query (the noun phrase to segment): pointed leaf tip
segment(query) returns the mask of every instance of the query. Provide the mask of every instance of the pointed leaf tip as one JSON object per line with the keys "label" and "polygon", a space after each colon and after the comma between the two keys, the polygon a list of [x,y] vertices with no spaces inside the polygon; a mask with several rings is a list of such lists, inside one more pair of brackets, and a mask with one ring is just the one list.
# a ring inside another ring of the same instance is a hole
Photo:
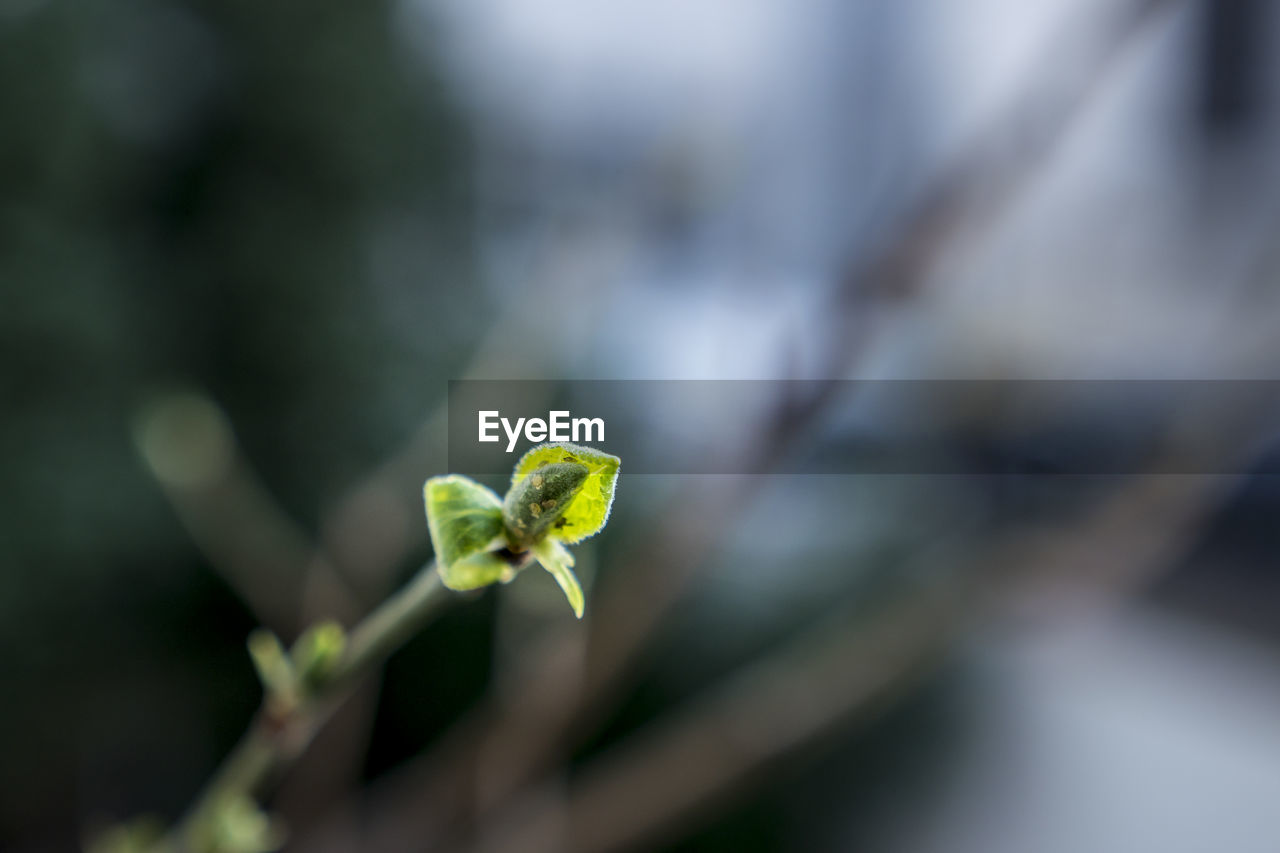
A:
{"label": "pointed leaf tip", "polygon": [[587,447],[566,443],[551,443],[532,448],[518,462],[513,472],[512,483],[513,489],[537,469],[547,465],[562,463],[573,463],[586,466],[588,473],[576,495],[569,503],[562,514],[550,528],[546,536],[568,544],[577,543],[599,532],[607,522],[613,501],[620,464],[618,457]]}
{"label": "pointed leaf tip", "polygon": [[534,546],[533,553],[540,563],[555,579],[564,593],[577,618],[582,619],[585,606],[584,592],[572,568],[574,564],[574,556],[560,542],[547,538]]}

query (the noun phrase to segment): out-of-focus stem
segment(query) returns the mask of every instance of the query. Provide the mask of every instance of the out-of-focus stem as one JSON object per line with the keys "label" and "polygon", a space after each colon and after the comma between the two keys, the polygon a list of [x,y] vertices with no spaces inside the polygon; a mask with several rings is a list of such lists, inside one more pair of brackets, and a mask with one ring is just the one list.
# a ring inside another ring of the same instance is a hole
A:
{"label": "out-of-focus stem", "polygon": [[240,797],[259,799],[288,767],[303,754],[313,738],[345,700],[356,683],[381,665],[391,654],[426,625],[453,596],[442,584],[432,560],[403,588],[394,594],[351,630],[345,652],[328,673],[308,686],[299,685],[301,693],[285,704],[269,694],[250,727],[223,762],[193,806],[160,846],[162,850],[184,853],[210,853],[210,828],[224,805]]}

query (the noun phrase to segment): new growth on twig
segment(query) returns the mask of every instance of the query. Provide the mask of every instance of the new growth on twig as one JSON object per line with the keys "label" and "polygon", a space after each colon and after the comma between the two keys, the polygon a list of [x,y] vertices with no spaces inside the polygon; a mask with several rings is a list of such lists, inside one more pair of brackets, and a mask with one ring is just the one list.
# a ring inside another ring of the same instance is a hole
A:
{"label": "new growth on twig", "polygon": [[272,631],[259,628],[248,637],[249,652],[264,689],[263,703],[253,723],[180,822],[167,834],[149,817],[111,829],[88,846],[92,853],[267,853],[284,845],[284,828],[259,806],[268,789],[302,754],[358,682],[431,621],[450,598],[446,590],[470,590],[514,579],[519,570],[536,560],[556,578],[578,618],[583,614],[584,596],[572,568],[574,560],[567,547],[599,532],[608,520],[620,463],[617,457],[573,444],[545,444],[532,449],[517,463],[505,501],[485,487],[459,474],[430,478],[424,486],[425,511],[435,556],[414,578],[347,633],[336,621],[323,621],[311,627],[288,650]]}

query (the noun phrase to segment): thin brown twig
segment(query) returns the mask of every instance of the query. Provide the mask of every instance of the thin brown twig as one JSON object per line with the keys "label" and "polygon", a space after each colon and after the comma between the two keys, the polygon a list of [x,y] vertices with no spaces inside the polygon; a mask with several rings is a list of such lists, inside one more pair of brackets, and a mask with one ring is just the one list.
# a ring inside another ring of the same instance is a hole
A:
{"label": "thin brown twig", "polygon": [[952,573],[885,606],[869,622],[853,618],[844,608],[759,661],[744,667],[678,710],[628,738],[580,770],[563,796],[542,798],[549,805],[500,824],[470,848],[485,853],[555,851],[566,853],[610,853],[664,840],[689,821],[763,784],[763,771],[816,740],[874,712],[938,660],[953,637],[975,618],[1000,618],[1010,601],[1023,598],[1029,584],[1058,597],[1064,582],[1097,601],[1121,601],[1171,563],[1210,512],[1227,477],[1144,474],[1135,476],[1076,524],[1031,536],[1015,533],[994,544],[973,560],[972,568]]}
{"label": "thin brown twig", "polygon": [[[632,660],[714,547],[716,537],[741,506],[744,490],[732,488],[676,501],[679,507],[656,522],[656,528],[672,532],[666,541],[637,547],[628,563],[610,575],[615,582],[597,597],[586,643],[587,657],[580,679],[565,673],[562,662],[573,657],[553,650],[540,663],[534,662],[512,695],[494,696],[453,731],[436,753],[419,760],[392,785],[370,819],[413,838],[437,838],[462,817],[478,822],[550,763],[568,744],[569,732],[585,725],[626,681]],[[924,286],[944,252],[994,223],[1034,180],[1133,43],[1159,13],[1177,5],[1173,0],[1139,0],[1120,8],[1076,73],[1060,79],[1047,100],[1039,86],[1028,86],[988,128],[946,166],[890,244],[851,271],[837,295],[836,315],[854,318],[831,355],[826,371],[831,378],[845,375],[870,339],[870,308],[875,300],[906,298]],[[819,383],[818,394],[780,406],[774,421],[762,431],[759,454],[750,471],[769,471],[777,454],[833,403],[835,384]],[[480,756],[503,756],[502,764],[481,769]]]}
{"label": "thin brown twig", "polygon": [[[963,570],[944,577],[973,580],[961,588],[951,580],[888,607],[875,623],[904,629],[895,642],[854,627],[832,633],[826,625],[807,631],[783,649],[733,675],[683,709],[638,732],[580,770],[570,788],[538,799],[544,805],[501,823],[475,847],[487,853],[504,850],[607,853],[661,840],[731,797],[759,787],[762,770],[828,732],[875,711],[876,699],[905,685],[946,640],[971,621],[1096,612],[1125,604],[1160,578],[1194,542],[1224,494],[1240,480],[1236,472],[1258,455],[1271,439],[1275,413],[1268,399],[1238,400],[1225,409],[1181,411],[1166,427],[1165,452],[1144,473],[1131,476],[1074,523],[1059,528],[1013,531],[986,548]],[[1275,339],[1260,353],[1265,364],[1275,361]],[[1262,323],[1241,320],[1238,331],[1247,336]],[[763,746],[732,734],[746,731],[763,736]],[[1196,434],[1216,436],[1207,455]],[[1249,277],[1271,279],[1273,264]],[[776,711],[779,696],[801,697]],[[1274,317],[1275,305],[1256,316]],[[761,707],[769,725],[760,725]]]}
{"label": "thin brown twig", "polygon": [[[321,618],[334,618],[350,625],[368,606],[366,602],[382,598],[396,568],[423,537],[418,504],[423,470],[441,470],[439,454],[445,429],[446,401],[442,398],[402,448],[350,488],[323,516],[318,544],[282,509],[243,455],[225,412],[206,393],[187,391],[156,399],[139,413],[135,432],[139,450],[191,537],[216,571],[250,608],[258,622],[288,639]],[[355,778],[376,707],[376,678],[355,685],[343,706],[326,718],[328,725],[308,736],[322,745],[323,761],[300,753],[303,769],[282,793],[281,804],[289,815],[313,814]],[[473,378],[490,374],[511,363],[509,348],[525,310],[519,301],[501,313],[463,375]],[[519,363],[536,374],[539,364],[525,353]],[[559,277],[561,287],[573,277]],[[527,299],[539,297],[530,289]]]}

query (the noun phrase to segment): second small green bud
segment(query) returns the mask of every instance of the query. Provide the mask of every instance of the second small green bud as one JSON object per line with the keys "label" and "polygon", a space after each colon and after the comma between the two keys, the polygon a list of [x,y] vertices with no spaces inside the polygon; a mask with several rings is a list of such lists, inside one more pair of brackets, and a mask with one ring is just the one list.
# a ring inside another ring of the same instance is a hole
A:
{"label": "second small green bud", "polygon": [[305,687],[312,688],[319,686],[329,675],[342,657],[346,647],[346,634],[341,625],[334,621],[325,621],[311,627],[305,631],[295,644],[292,651],[292,661],[299,678]]}
{"label": "second small green bud", "polygon": [[518,552],[526,551],[547,532],[563,515],[572,500],[581,490],[590,470],[580,463],[562,462],[541,466],[510,488],[504,500],[503,517],[507,538],[512,550]]}

